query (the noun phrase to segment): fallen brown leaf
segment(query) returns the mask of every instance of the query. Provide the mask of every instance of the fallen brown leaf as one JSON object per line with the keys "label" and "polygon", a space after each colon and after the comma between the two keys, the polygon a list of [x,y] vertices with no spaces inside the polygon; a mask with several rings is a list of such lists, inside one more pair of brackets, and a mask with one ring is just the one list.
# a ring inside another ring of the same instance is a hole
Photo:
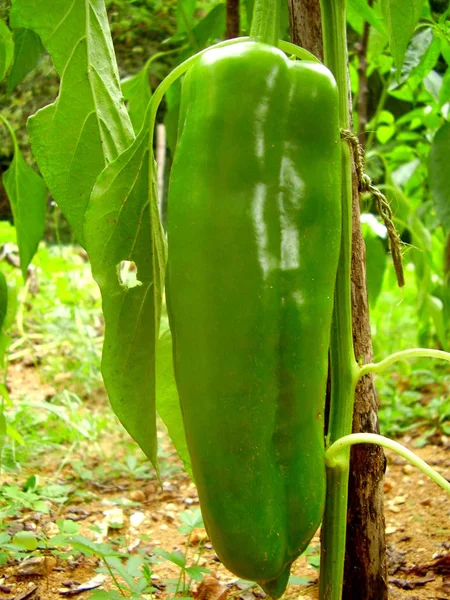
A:
{"label": "fallen brown leaf", "polygon": [[434,561],[423,565],[419,565],[405,569],[401,569],[406,573],[411,574],[424,575],[431,571],[437,574],[444,575],[450,575],[450,554],[446,554],[438,558]]}
{"label": "fallen brown leaf", "polygon": [[206,575],[202,581],[198,585],[196,590],[193,594],[193,597],[197,600],[224,600],[228,597],[229,590],[221,584],[215,576],[211,575]]}
{"label": "fallen brown leaf", "polygon": [[36,598],[36,595],[38,590],[38,586],[39,585],[35,584],[27,590],[14,597],[14,600],[31,600],[32,598]]}
{"label": "fallen brown leaf", "polygon": [[102,574],[98,574],[87,582],[81,584],[76,587],[67,589],[59,589],[58,593],[63,596],[74,596],[90,590],[95,589],[101,586],[106,581],[107,577]]}
{"label": "fallen brown leaf", "polygon": [[56,559],[51,556],[42,556],[29,559],[22,562],[18,567],[17,571],[19,575],[25,576],[29,576],[38,575],[42,576],[47,575],[55,568],[56,564]]}

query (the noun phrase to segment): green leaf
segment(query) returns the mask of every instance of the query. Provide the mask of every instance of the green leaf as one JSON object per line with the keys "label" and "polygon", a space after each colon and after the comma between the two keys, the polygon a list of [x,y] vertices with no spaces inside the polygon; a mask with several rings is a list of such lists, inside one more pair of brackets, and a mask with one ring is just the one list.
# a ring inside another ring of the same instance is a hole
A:
{"label": "green leaf", "polygon": [[383,280],[387,262],[387,251],[383,244],[382,238],[375,232],[371,223],[373,219],[376,223],[377,228],[381,226],[373,215],[365,215],[371,219],[363,220],[364,215],[361,216],[363,227],[363,232],[366,249],[366,263],[367,285],[369,301],[371,308],[374,308],[382,288]]}
{"label": "green leaf", "polygon": [[13,58],[14,52],[14,45],[11,31],[6,24],[1,18],[0,20],[0,81],[3,80],[8,70]]}
{"label": "green leaf", "polygon": [[111,545],[104,543],[97,543],[92,541],[84,536],[79,535],[75,535],[70,538],[70,543],[73,548],[89,556],[89,555],[93,554],[102,558],[114,556],[120,556],[120,553],[112,549]]}
{"label": "green leaf", "polygon": [[407,47],[420,16],[424,0],[381,0],[380,2],[382,11],[386,24],[388,32],[391,52],[394,59],[394,63],[398,71],[398,77],[402,67]]}
{"label": "green leaf", "polygon": [[90,600],[123,600],[124,595],[114,590],[103,591],[105,590],[96,590],[89,595]]}
{"label": "green leaf", "polygon": [[444,75],[442,82],[442,86],[440,91],[439,100],[439,106],[441,107],[445,105],[450,97],[450,69],[447,69]]}
{"label": "green leaf", "polygon": [[252,19],[255,0],[245,0],[245,6],[247,15],[248,29],[250,29]]}
{"label": "green leaf", "polygon": [[177,25],[177,31],[178,33],[187,31],[190,32],[194,24],[193,14],[194,14],[196,7],[196,0],[178,0],[177,5],[176,17]]}
{"label": "green leaf", "polygon": [[6,420],[3,412],[0,408],[0,468],[2,464],[1,457],[2,459],[2,452],[6,436],[7,430]]}
{"label": "green leaf", "polygon": [[178,135],[178,127],[181,96],[181,82],[179,79],[173,83],[167,91],[165,96],[166,104],[166,113],[164,117],[164,123],[166,130],[167,143],[173,157],[175,152]]}
{"label": "green leaf", "polygon": [[[85,233],[86,246],[91,262],[93,275],[100,287],[105,321],[105,335],[102,362],[102,373],[112,406],[121,422],[156,467],[155,352],[158,335],[165,263],[165,248],[157,207],[156,172],[148,126],[144,126],[133,144],[105,169],[96,182],[86,216]],[[139,285],[129,288],[121,278],[120,271],[124,264],[132,265]]]}
{"label": "green leaf", "polygon": [[38,545],[38,540],[32,532],[28,531],[19,531],[14,535],[12,540],[12,544],[20,547],[28,551],[33,551],[37,549]]}
{"label": "green leaf", "polygon": [[26,280],[28,267],[36,252],[44,233],[45,223],[47,188],[42,178],[25,161],[21,153],[13,130],[8,126],[14,142],[14,157],[9,167],[3,174],[3,182],[12,210],[17,237],[22,275]]}
{"label": "green leaf", "polygon": [[137,134],[143,125],[146,112],[152,93],[149,81],[149,70],[152,64],[163,57],[174,53],[178,53],[180,49],[178,49],[156,53],[148,59],[141,71],[131,77],[121,81],[122,92],[127,103],[127,109],[136,134]]}
{"label": "green leaf", "polygon": [[441,300],[435,296],[428,294],[426,300],[426,305],[428,313],[430,316],[434,325],[436,332],[436,334],[443,349],[447,351],[446,327],[445,329],[444,315],[443,304]]}
{"label": "green leaf", "polygon": [[186,559],[184,555],[179,551],[175,551],[172,553],[160,548],[155,548],[154,551],[156,555],[168,560],[177,566],[181,568],[185,568],[186,564]]}
{"label": "green leaf", "polygon": [[14,61],[8,79],[7,92],[10,93],[16,86],[37,64],[43,55],[45,50],[38,35],[33,30],[22,28],[14,29]]}
{"label": "green leaf", "polygon": [[17,307],[18,303],[17,296],[17,289],[15,280],[7,282],[7,309],[3,324],[3,328],[7,329],[12,326],[17,312]]}
{"label": "green leaf", "polygon": [[192,32],[196,39],[198,44],[198,48],[201,49],[205,48],[210,42],[214,42],[219,38],[223,38],[225,32],[226,22],[226,7],[224,3],[220,3],[210,10],[208,14],[194,27]]}
{"label": "green leaf", "polygon": [[151,97],[152,92],[150,86],[148,72],[149,62],[147,62],[141,70],[136,74],[122,81],[121,86],[124,98],[127,102],[127,108],[135,133],[138,133],[143,124],[147,107]]}
{"label": "green leaf", "polygon": [[450,230],[450,180],[448,167],[450,152],[450,122],[446,122],[436,133],[433,141],[429,155],[429,183],[434,207],[440,222],[449,232]]}
{"label": "green leaf", "polygon": [[193,565],[191,566],[190,566],[185,569],[187,574],[194,580],[198,582],[199,582],[203,579],[204,575],[204,574],[212,572],[210,570],[204,567],[200,567],[199,565]]}
{"label": "green leaf", "polygon": [[0,270],[0,331],[3,327],[3,326],[7,312],[8,298],[8,288],[6,280],[4,275]]}
{"label": "green leaf", "polygon": [[[0,364],[1,368],[4,368],[5,364],[5,358],[6,352],[11,342],[11,337],[7,335],[2,331],[1,333],[0,331]],[[3,390],[1,392],[1,396],[6,397],[7,397]],[[5,321],[5,323],[7,319],[6,317]]]}
{"label": "green leaf", "polygon": [[381,144],[385,144],[388,141],[395,135],[396,129],[394,125],[381,125],[377,128],[376,135],[377,139]]}
{"label": "green leaf", "polygon": [[413,38],[408,46],[400,76],[398,82],[392,82],[390,89],[395,89],[413,75],[417,75],[417,84],[426,76],[435,65],[440,54],[440,39],[433,36],[433,30],[430,28],[426,28],[419,31]]}
{"label": "green leaf", "polygon": [[381,33],[386,33],[386,31],[381,20],[377,17],[373,9],[369,5],[366,0],[348,0],[348,6],[351,10],[359,15],[373,27]]}
{"label": "green leaf", "polygon": [[192,470],[186,440],[181,409],[173,371],[172,348],[172,340],[170,331],[167,325],[167,329],[160,335],[157,348],[156,373],[156,405],[157,411],[167,428],[170,437],[180,458],[184,464],[184,466],[189,475],[193,478]]}
{"label": "green leaf", "polygon": [[362,36],[365,22],[363,18],[354,8],[350,1],[347,6],[346,16],[348,25],[359,35]]}
{"label": "green leaf", "polygon": [[31,0],[13,0],[10,19],[13,27],[31,29],[39,36],[44,46],[51,54],[55,67],[61,78],[60,94],[55,102],[37,112],[28,122],[32,148],[41,172],[55,200],[67,218],[79,242],[83,245],[83,218],[92,188],[98,175],[107,163],[115,159],[133,140],[132,126],[124,106],[104,1],[96,0],[77,1],[53,0],[50,11],[48,3]]}
{"label": "green leaf", "polygon": [[444,58],[448,66],[449,64],[450,66],[450,38],[444,35],[446,34],[438,31],[438,35],[440,36],[441,42],[441,51]]}
{"label": "green leaf", "polygon": [[431,71],[424,79],[424,85],[426,89],[430,94],[436,103],[439,103],[439,100],[443,83],[443,78],[440,74],[435,71]]}

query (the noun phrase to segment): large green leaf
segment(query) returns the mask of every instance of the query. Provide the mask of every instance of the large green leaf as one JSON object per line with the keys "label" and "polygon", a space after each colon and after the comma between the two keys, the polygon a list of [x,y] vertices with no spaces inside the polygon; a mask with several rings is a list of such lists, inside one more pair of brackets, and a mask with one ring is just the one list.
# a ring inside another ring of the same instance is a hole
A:
{"label": "large green leaf", "polygon": [[[105,335],[102,363],[102,373],[112,406],[122,423],[156,467],[155,352],[158,336],[165,257],[165,248],[157,209],[156,170],[148,127],[143,127],[132,145],[105,169],[96,182],[86,214],[85,227],[85,241],[94,276],[101,289],[105,322]],[[121,273],[124,264],[135,268],[135,276],[131,287]]]}
{"label": "large green leaf", "polygon": [[45,183],[38,173],[28,166],[21,154],[14,132],[10,129],[14,144],[14,157],[9,167],[3,174],[3,182],[12,210],[17,237],[21,268],[24,279],[26,279],[28,267],[32,260],[44,233],[45,223],[47,189]]}
{"label": "large green leaf", "polygon": [[14,29],[14,61],[8,79],[7,90],[9,94],[15,87],[37,64],[44,53],[44,49],[38,35],[33,30],[22,28]]}
{"label": "large green leaf", "polygon": [[124,106],[106,12],[103,0],[40,0],[13,0],[10,19],[12,27],[31,29],[37,34],[48,51],[61,78],[60,94],[55,102],[41,110],[29,120],[29,129],[33,152],[41,171],[54,198],[67,218],[79,242],[83,244],[83,217],[92,188],[98,175],[107,163],[115,159],[117,155],[128,147],[133,138],[132,127]]}
{"label": "large green leaf", "polygon": [[391,51],[395,64],[399,74],[403,63],[407,46],[412,36],[415,27],[419,19],[424,2],[424,0],[381,0],[381,7],[388,31]]}
{"label": "large green leaf", "polygon": [[14,45],[11,32],[3,20],[0,19],[0,81],[2,81],[5,76],[12,61],[14,52]]}
{"label": "large green leaf", "polygon": [[436,133],[433,141],[429,155],[429,184],[435,209],[441,224],[445,227],[447,231],[450,231],[450,180],[448,167],[450,154],[450,122],[446,122]]}

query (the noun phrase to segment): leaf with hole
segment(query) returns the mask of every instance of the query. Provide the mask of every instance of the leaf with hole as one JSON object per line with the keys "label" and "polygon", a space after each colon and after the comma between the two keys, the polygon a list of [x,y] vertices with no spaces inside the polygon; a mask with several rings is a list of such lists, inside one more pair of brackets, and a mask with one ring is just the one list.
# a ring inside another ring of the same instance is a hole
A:
{"label": "leaf with hole", "polygon": [[[102,373],[112,406],[123,425],[156,467],[155,353],[159,327],[165,259],[165,247],[157,208],[156,171],[148,128],[144,126],[132,145],[105,169],[96,182],[86,215],[84,235],[94,277],[99,285],[102,294],[105,323],[105,335],[102,362]],[[132,287],[124,285],[123,274],[130,269],[139,285]]]}

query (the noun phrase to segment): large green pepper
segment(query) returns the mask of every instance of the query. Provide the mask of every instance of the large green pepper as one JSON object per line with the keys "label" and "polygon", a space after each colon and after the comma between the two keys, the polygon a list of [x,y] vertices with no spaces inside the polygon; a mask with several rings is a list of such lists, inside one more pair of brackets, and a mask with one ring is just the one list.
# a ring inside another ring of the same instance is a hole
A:
{"label": "large green pepper", "polygon": [[325,485],[323,414],[333,296],[340,244],[340,143],[336,86],[331,73],[320,64],[290,61],[279,49],[261,43],[246,42],[225,48],[208,50],[188,72],[183,83],[179,136],[169,189],[167,297],[170,322],[173,335],[175,372],[193,470],[206,528],[219,558],[235,575],[258,582],[271,596],[280,597],[286,586],[292,561],[305,549],[320,524],[324,507]]}

